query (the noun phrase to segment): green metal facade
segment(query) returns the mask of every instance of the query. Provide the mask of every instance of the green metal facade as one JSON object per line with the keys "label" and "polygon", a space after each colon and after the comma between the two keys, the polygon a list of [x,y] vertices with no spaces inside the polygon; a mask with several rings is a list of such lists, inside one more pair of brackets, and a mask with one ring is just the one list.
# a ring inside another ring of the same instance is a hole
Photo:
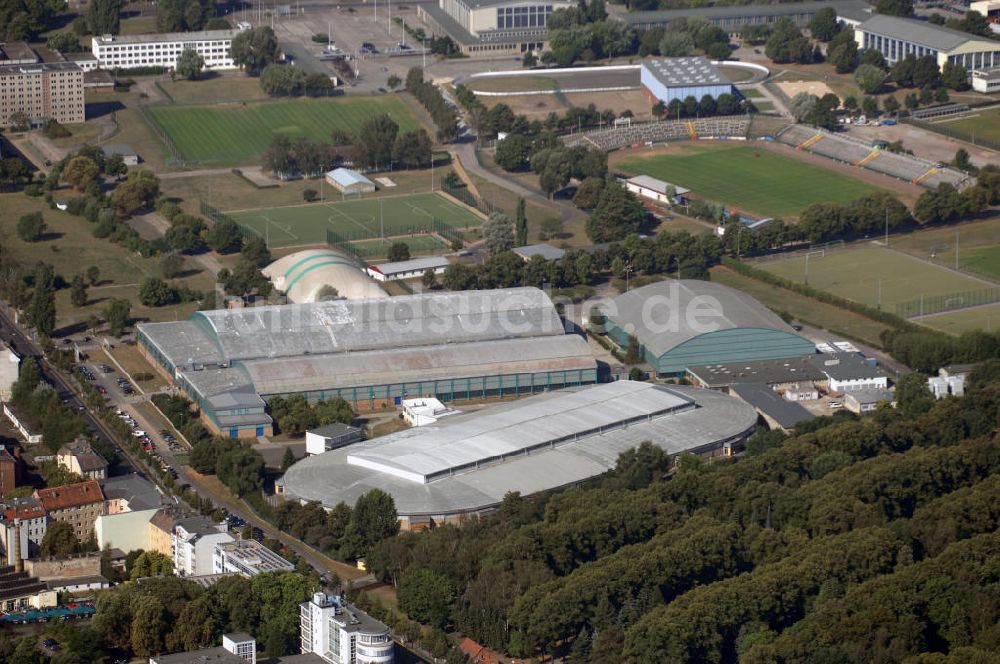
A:
{"label": "green metal facade", "polygon": [[[647,363],[654,367],[658,375],[682,375],[688,366],[796,357],[816,352],[814,343],[796,334],[773,329],[740,327],[706,333],[684,341],[658,357],[649,352],[645,347],[641,348]],[[623,348],[627,348],[630,336],[612,321],[607,320],[607,333]]]}

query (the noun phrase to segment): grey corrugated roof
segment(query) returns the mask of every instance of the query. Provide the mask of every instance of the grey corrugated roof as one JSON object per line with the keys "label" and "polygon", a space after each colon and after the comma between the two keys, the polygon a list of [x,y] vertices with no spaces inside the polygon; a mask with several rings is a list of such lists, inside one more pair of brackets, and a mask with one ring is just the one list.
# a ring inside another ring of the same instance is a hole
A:
{"label": "grey corrugated roof", "polygon": [[809,357],[814,365],[821,371],[834,380],[853,380],[879,377],[885,374],[875,365],[866,361],[864,357],[859,354],[851,353],[838,353],[836,354],[819,354]]}
{"label": "grey corrugated roof", "polygon": [[982,41],[998,46],[995,42],[991,42],[987,39],[923,21],[879,14],[875,14],[856,29],[920,44],[936,50],[948,52],[970,41]]}
{"label": "grey corrugated roof", "polygon": [[360,428],[338,422],[308,430],[307,433],[326,437],[331,437],[338,436],[350,433],[360,432]]}
{"label": "grey corrugated roof", "polygon": [[731,389],[742,399],[776,421],[781,426],[788,429],[793,428],[797,423],[815,417],[798,403],[787,400],[764,384],[760,383],[744,383],[734,385]]}
{"label": "grey corrugated roof", "polygon": [[[795,334],[790,326],[750,295],[721,284],[706,281],[669,279],[633,290],[618,296],[602,307],[608,319],[626,332],[635,336],[641,345],[658,358],[683,342],[710,331],[738,328],[764,328]],[[688,312],[696,313],[696,317],[689,320]]]}
{"label": "grey corrugated roof", "polygon": [[324,174],[344,186],[349,186],[355,184],[361,184],[370,185],[374,187],[374,183],[358,171],[340,167]]}
{"label": "grey corrugated roof", "polygon": [[833,7],[840,16],[843,11],[856,11],[872,7],[861,0],[842,0],[835,2],[822,1],[808,2],[791,2],[781,3],[699,7],[631,12],[618,15],[623,21],[631,25],[639,25],[652,22],[657,23],[668,22],[677,18],[702,17],[712,20],[717,19],[752,17],[776,17],[816,12],[825,7]]}
{"label": "grey corrugated roof", "polygon": [[372,268],[389,277],[396,274],[418,271],[423,271],[427,269],[437,269],[447,267],[450,263],[448,259],[442,256],[430,256],[411,259],[409,260],[383,263],[370,266]]}
{"label": "grey corrugated roof", "polygon": [[[694,406],[648,421],[642,421],[605,432],[585,435],[576,441],[453,475],[424,484],[348,463],[348,455],[387,454],[386,441],[412,436],[412,430],[355,444],[308,458],[293,465],[285,475],[286,492],[293,497],[305,500],[318,500],[330,508],[342,501],[353,504],[360,495],[373,488],[379,488],[392,494],[399,514],[406,516],[448,514],[486,509],[500,503],[507,492],[518,491],[525,495],[579,482],[604,472],[614,466],[620,453],[648,440],[672,454],[716,445],[753,430],[757,417],[753,409],[743,402],[713,391],[677,386],[658,386],[642,383],[640,389],[627,382],[610,387],[605,385],[557,391],[494,407],[487,411],[454,416],[427,428],[437,433],[446,427],[476,427],[476,420],[515,419],[518,412],[529,413],[555,407],[566,393],[584,393],[594,390],[636,390],[665,392],[663,397],[649,397],[653,405],[663,405],[663,400],[692,401]],[[585,429],[590,418],[600,415],[588,415],[588,421],[564,421],[567,427]],[[649,405],[633,391],[631,397],[638,407],[633,413]],[[562,426],[555,412],[551,426]],[[548,424],[536,420],[536,426],[545,431]],[[509,444],[518,445],[518,439],[513,436]]]}
{"label": "grey corrugated roof", "polygon": [[894,392],[892,390],[866,389],[847,392],[844,398],[852,398],[860,404],[874,404],[883,401],[891,402],[895,400]]}
{"label": "grey corrugated roof", "polygon": [[639,175],[628,179],[626,182],[661,193],[666,193],[668,188],[673,186],[679,196],[690,192],[691,190],[647,175]]}
{"label": "grey corrugated roof", "polygon": [[162,495],[152,483],[137,474],[132,473],[127,475],[109,478],[102,481],[102,489],[106,499],[123,499],[128,501],[130,511],[135,511],[159,508],[162,502]]}
{"label": "grey corrugated roof", "polygon": [[647,59],[642,62],[642,66],[652,73],[659,82],[668,87],[672,87],[727,84],[731,82],[705,57],[676,57],[674,58],[665,58]]}
{"label": "grey corrugated roof", "polygon": [[562,258],[566,254],[565,250],[558,248],[546,243],[541,243],[537,244],[529,245],[514,248],[512,251],[523,258],[528,259],[537,255],[546,260],[557,260]]}

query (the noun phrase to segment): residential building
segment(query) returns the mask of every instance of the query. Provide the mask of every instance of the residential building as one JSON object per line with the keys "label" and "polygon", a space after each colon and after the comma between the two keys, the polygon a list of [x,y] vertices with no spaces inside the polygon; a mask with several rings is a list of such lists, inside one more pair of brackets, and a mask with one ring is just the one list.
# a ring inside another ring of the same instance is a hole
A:
{"label": "residential building", "polygon": [[947,63],[962,65],[969,73],[1000,66],[1000,42],[919,20],[876,14],[855,28],[855,37],[859,50],[872,49],[879,51],[890,65],[910,55],[915,57],[932,56],[941,68]]}
{"label": "residential building", "polygon": [[427,270],[432,270],[435,275],[442,274],[451,262],[443,256],[429,256],[394,262],[385,263],[369,266],[366,271],[374,279],[381,282],[395,280],[402,280],[422,277]]}
{"label": "residential building", "polygon": [[[41,543],[47,529],[48,519],[44,506],[37,498],[13,498],[5,502],[2,507],[2,519],[0,519],[0,540],[3,546],[4,556],[4,564],[15,564],[17,551],[22,561],[39,555]],[[15,545],[15,538],[19,538],[20,542]]]}
{"label": "residential building", "polygon": [[173,559],[174,555],[174,529],[177,519],[175,514],[172,510],[165,508],[160,508],[148,522],[148,550],[160,553]]}
{"label": "residential building", "polygon": [[460,414],[460,410],[452,409],[433,397],[402,400],[402,412],[403,418],[410,426],[417,427],[433,424],[443,417]]}
{"label": "residential building", "polygon": [[127,552],[137,550],[151,550],[149,523],[158,511],[154,508],[150,509],[141,509],[101,515],[95,520],[94,529],[98,547],[102,549],[106,547],[117,548]]}
{"label": "residential building", "polygon": [[0,342],[0,402],[7,402],[11,397],[11,389],[13,385],[17,380],[19,372],[20,358],[11,348]]}
{"label": "residential building", "polygon": [[625,187],[629,191],[654,202],[669,205],[685,203],[686,197],[690,190],[647,175],[640,175],[625,180]]}
{"label": "residential building", "polygon": [[876,410],[879,403],[887,403],[894,407],[896,403],[895,400],[894,392],[890,390],[867,389],[865,390],[858,390],[846,393],[843,400],[843,406],[852,412],[859,414]]}
{"label": "residential building", "polygon": [[216,545],[236,541],[228,532],[225,524],[218,524],[205,517],[198,516],[181,519],[175,523],[173,534],[174,568],[178,576],[213,574],[213,556]]}
{"label": "residential building", "polygon": [[240,632],[238,633],[229,633],[223,635],[223,648],[228,651],[236,655],[249,664],[256,664],[256,646],[255,639],[246,633]]}
{"label": "residential building", "polygon": [[829,392],[846,392],[871,389],[884,390],[888,389],[888,378],[875,363],[874,358],[870,360],[859,354],[851,353],[838,353],[834,355],[824,354],[819,354],[809,357],[814,365],[826,376]]}
{"label": "residential building", "polygon": [[341,167],[330,171],[325,174],[326,182],[342,193],[347,194],[357,194],[374,192],[377,189],[375,183],[357,171]]}
{"label": "residential building", "polygon": [[149,510],[157,510],[164,503],[164,496],[154,484],[140,475],[132,473],[106,479],[101,484],[107,504],[107,514],[112,515],[136,511]]}
{"label": "residential building", "polygon": [[240,540],[217,543],[213,552],[213,574],[237,573],[249,577],[266,572],[287,572],[295,570],[295,566],[285,558],[255,540]]}
{"label": "residential building", "polygon": [[660,102],[667,104],[675,100],[683,102],[688,96],[700,101],[705,95],[715,99],[724,94],[733,94],[735,90],[732,83],[711,61],[703,57],[673,57],[669,58],[646,59],[642,61],[640,75],[640,87],[647,99],[652,103]]}
{"label": "residential building", "polygon": [[362,432],[360,428],[336,422],[306,432],[306,454],[319,454],[351,444],[362,439]]}
{"label": "residential building", "polygon": [[474,56],[520,55],[527,52],[539,52],[545,47],[548,37],[547,22],[554,10],[576,6],[569,0],[548,0],[541,2],[526,0],[438,0],[438,3],[422,3],[417,5],[418,16],[429,25],[433,34],[438,35],[446,34],[454,40],[464,54]]}
{"label": "residential building", "polygon": [[56,454],[56,461],[58,465],[67,470],[88,479],[102,480],[107,477],[108,466],[107,461],[93,450],[89,442],[82,438],[61,447]]}
{"label": "residential building", "polygon": [[36,490],[35,495],[42,503],[52,521],[63,521],[73,526],[76,537],[82,542],[89,540],[94,534],[94,525],[97,518],[105,513],[105,499],[98,482],[93,480],[56,487],[45,488]]}
{"label": "residential building", "polygon": [[230,55],[230,47],[233,39],[244,27],[233,29],[193,32],[134,35],[101,35],[92,37],[92,52],[104,69],[125,69],[147,67],[161,67],[175,70],[180,54],[186,50],[196,50],[204,59],[206,69],[233,69],[237,67]]}
{"label": "residential building", "polygon": [[546,243],[530,245],[520,247],[515,247],[512,251],[526,262],[530,260],[535,256],[538,256],[545,260],[559,260],[566,254],[565,250]]}
{"label": "residential building", "polygon": [[[192,651],[153,656],[149,658],[149,664],[256,664],[256,640],[251,636],[244,633],[223,634],[221,646]],[[269,658],[261,661],[267,664],[326,664],[326,660],[317,655],[305,654]]]}
{"label": "residential building", "polygon": [[0,43],[0,66],[13,65],[27,65],[39,63],[40,59],[37,54],[28,43],[21,41]]}
{"label": "residential building", "polygon": [[77,64],[66,62],[55,62],[15,65],[0,65],[0,126],[9,126],[12,114],[23,113],[31,123],[37,125],[48,119],[54,119],[63,124],[83,123],[85,118],[83,72]]}
{"label": "residential building", "polygon": [[301,604],[300,633],[302,653],[314,653],[332,664],[390,664],[394,661],[393,644],[388,627],[348,603],[341,597],[315,593],[310,601]]}

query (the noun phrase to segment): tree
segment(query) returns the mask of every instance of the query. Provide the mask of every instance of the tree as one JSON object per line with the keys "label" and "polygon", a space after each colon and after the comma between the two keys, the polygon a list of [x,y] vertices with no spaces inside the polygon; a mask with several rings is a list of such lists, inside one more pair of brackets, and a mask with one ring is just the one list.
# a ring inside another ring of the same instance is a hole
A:
{"label": "tree", "polygon": [[26,131],[31,128],[31,121],[25,112],[16,111],[18,112],[11,113],[8,120],[10,129],[15,132]]}
{"label": "tree", "polygon": [[239,226],[233,221],[229,219],[224,219],[215,223],[208,231],[206,239],[207,245],[213,250],[221,254],[228,254],[237,252],[241,249],[243,242],[243,234]]}
{"label": "tree", "polygon": [[601,194],[597,206],[586,222],[586,230],[589,238],[594,242],[607,242],[621,240],[630,234],[638,232],[641,227],[644,215],[643,207],[632,194],[616,182],[608,182]]}
{"label": "tree", "polygon": [[963,148],[959,148],[956,152],[951,164],[957,169],[964,172],[969,172],[975,170],[975,166],[971,162],[969,153]]}
{"label": "tree", "polygon": [[605,183],[603,179],[594,177],[588,177],[579,186],[573,200],[574,205],[581,209],[590,210],[595,208],[605,187]]}
{"label": "tree", "polygon": [[64,521],[53,521],[47,527],[40,546],[40,552],[42,556],[66,556],[79,551],[79,543],[72,525]]}
{"label": "tree", "polygon": [[281,470],[286,471],[296,462],[296,458],[291,448],[292,447],[286,447],[281,462]]}
{"label": "tree", "polygon": [[144,280],[140,283],[138,292],[139,298],[143,305],[150,307],[159,307],[174,303],[177,299],[177,292],[161,279],[153,277],[142,279]]}
{"label": "tree", "polygon": [[39,263],[35,271],[33,288],[30,301],[26,312],[29,323],[41,334],[46,337],[50,336],[54,330],[56,321],[55,296],[55,278],[52,266],[44,263]]}
{"label": "tree", "polygon": [[891,95],[887,95],[883,100],[883,110],[888,114],[892,114],[896,113],[900,109],[900,105],[897,99]]}
{"label": "tree", "polygon": [[941,73],[941,83],[948,88],[958,91],[966,90],[969,86],[969,76],[967,71],[964,66],[946,62]]}
{"label": "tree", "polygon": [[132,618],[130,630],[130,645],[135,654],[141,657],[147,657],[163,652],[165,636],[168,630],[163,602],[155,595],[139,595],[133,600],[132,609]]}
{"label": "tree", "polygon": [[87,268],[85,273],[89,286],[97,286],[100,282],[100,267],[93,265]]}
{"label": "tree", "polygon": [[824,42],[828,42],[833,39],[840,29],[836,12],[832,7],[824,7],[817,12],[809,22],[809,29],[813,37]]}
{"label": "tree", "polygon": [[404,571],[401,577],[397,592],[401,611],[405,611],[412,619],[440,628],[446,627],[449,623],[452,608],[456,598],[456,591],[452,582],[449,578],[424,568],[415,567]]}
{"label": "tree", "polygon": [[803,122],[808,115],[814,110],[819,100],[816,96],[804,91],[796,94],[790,101],[788,105],[789,110],[797,122]]}
{"label": "tree", "polygon": [[151,208],[159,194],[159,178],[150,171],[145,169],[140,169],[130,173],[126,181],[118,185],[112,195],[112,201],[118,210],[125,214],[130,214],[142,208]]}
{"label": "tree", "polygon": [[402,84],[402,81],[398,75],[394,74],[390,74],[387,80],[387,86],[392,90],[394,90]]}
{"label": "tree", "polygon": [[130,318],[130,302],[126,299],[119,298],[113,300],[104,307],[102,314],[109,327],[109,333],[116,337],[121,335]]}
{"label": "tree", "polygon": [[525,136],[518,134],[509,134],[502,140],[498,141],[494,157],[495,163],[505,170],[510,172],[524,170],[528,165],[528,159],[531,149],[531,141]]}
{"label": "tree", "polygon": [[100,173],[100,168],[91,158],[83,156],[77,156],[70,159],[62,170],[62,177],[80,191],[85,190],[88,186],[96,181]]}
{"label": "tree", "polygon": [[76,53],[84,50],[77,35],[72,32],[61,32],[54,35],[48,39],[46,46],[51,50],[57,51],[63,54]]}
{"label": "tree", "polygon": [[694,41],[690,34],[680,31],[672,31],[666,33],[659,45],[659,49],[662,56],[667,57],[684,57],[690,55],[694,48]]}
{"label": "tree", "polygon": [[120,154],[112,154],[106,158],[104,168],[105,174],[111,177],[120,177],[126,175],[128,171],[128,167],[124,162],[124,157]]}
{"label": "tree", "polygon": [[316,297],[316,301],[332,301],[342,299],[337,288],[329,284],[324,284],[317,292]]}
{"label": "tree", "polygon": [[628,341],[625,358],[625,362],[632,365],[640,363],[643,358],[642,352],[638,340],[634,335],[630,335]]}
{"label": "tree", "polygon": [[912,0],[878,0],[876,7],[877,13],[905,17],[913,15],[913,4]]}
{"label": "tree", "polygon": [[776,63],[785,63],[789,62],[808,63],[813,60],[813,51],[809,42],[801,33],[799,29],[787,17],[782,17],[774,25],[770,36],[765,46],[765,54]]}
{"label": "tree", "polygon": [[941,82],[941,74],[936,59],[932,56],[927,55],[916,59],[913,68],[913,85],[920,88],[933,88],[938,86]]}
{"label": "tree", "polygon": [[36,242],[42,238],[46,230],[47,226],[41,212],[34,212],[20,216],[16,229],[17,234],[20,239],[26,242]]}
{"label": "tree", "polygon": [[184,257],[176,252],[171,252],[163,256],[160,262],[160,270],[164,279],[172,279],[177,277],[182,273],[184,265]]}
{"label": "tree", "polygon": [[82,274],[78,274],[73,277],[71,284],[70,300],[73,306],[79,308],[84,307],[87,302],[87,285]]}
{"label": "tree", "polygon": [[205,60],[195,49],[185,48],[177,59],[176,69],[176,73],[187,80],[194,80],[199,77],[205,66]]}
{"label": "tree", "polygon": [[352,542],[355,555],[361,556],[366,554],[374,544],[386,538],[395,536],[399,530],[399,523],[394,501],[391,495],[379,489],[371,489],[360,497],[356,503],[347,528],[349,538]]}
{"label": "tree", "polygon": [[492,212],[483,226],[483,234],[488,255],[495,256],[514,248],[514,226],[509,217],[500,212]]}
{"label": "tree", "polygon": [[525,211],[526,203],[524,197],[519,197],[516,210],[515,229],[515,246],[526,246],[528,242],[528,226]]}
{"label": "tree", "polygon": [[92,0],[87,11],[87,26],[92,35],[118,34],[120,25],[119,15],[124,4],[124,0]]}
{"label": "tree", "polygon": [[853,39],[830,47],[827,54],[827,59],[835,68],[838,73],[847,73],[855,69],[858,63],[858,51],[856,42]]}
{"label": "tree", "polygon": [[872,118],[876,117],[878,114],[878,102],[873,96],[866,96],[862,98],[861,105],[861,110],[867,117]]}
{"label": "tree", "polygon": [[431,290],[435,288],[436,284],[436,274],[433,268],[428,268],[423,274],[421,278],[421,282],[425,290]]}
{"label": "tree", "polygon": [[173,574],[174,568],[172,558],[156,551],[143,551],[134,559],[130,572],[130,580],[136,581],[137,579],[158,576],[169,576]]}
{"label": "tree", "polygon": [[884,84],[886,78],[886,74],[883,70],[871,65],[863,64],[858,66],[854,73],[854,78],[859,87],[867,94],[874,94],[878,92]]}
{"label": "tree", "polygon": [[896,398],[898,410],[907,418],[913,418],[929,410],[933,407],[935,400],[927,385],[927,378],[922,374],[914,372],[905,375],[896,383]]}
{"label": "tree", "polygon": [[410,167],[422,168],[430,165],[432,157],[432,142],[426,131],[422,129],[402,133],[397,137],[393,146],[393,153],[395,161],[405,166]]}
{"label": "tree", "polygon": [[382,114],[374,117],[365,122],[359,130],[358,141],[361,151],[360,160],[365,166],[386,168],[391,164],[395,142],[399,128],[396,122],[387,114]]}
{"label": "tree", "polygon": [[230,54],[236,65],[244,69],[252,76],[257,76],[269,64],[274,62],[277,58],[277,39],[272,29],[267,25],[240,32],[233,37],[230,48]]}
{"label": "tree", "polygon": [[296,66],[277,63],[271,63],[264,67],[260,76],[260,86],[269,96],[299,96],[305,93],[307,76],[304,70]]}
{"label": "tree", "polygon": [[395,262],[406,261],[410,259],[410,252],[409,247],[405,242],[397,241],[392,243],[388,251],[387,256],[388,261]]}

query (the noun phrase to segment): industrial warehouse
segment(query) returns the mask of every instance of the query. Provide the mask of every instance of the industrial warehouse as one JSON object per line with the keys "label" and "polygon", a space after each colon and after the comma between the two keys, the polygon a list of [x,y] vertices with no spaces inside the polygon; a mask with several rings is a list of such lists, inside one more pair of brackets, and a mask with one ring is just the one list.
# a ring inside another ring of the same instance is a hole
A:
{"label": "industrial warehouse", "polygon": [[694,280],[667,280],[630,291],[615,298],[603,307],[606,333],[624,348],[629,345],[631,337],[635,337],[646,360],[659,375],[681,375],[688,366],[795,357],[815,353],[815,344],[795,333],[789,325],[750,295],[717,283]]}
{"label": "industrial warehouse", "polygon": [[329,509],[341,502],[352,504],[368,490],[377,488],[392,494],[403,529],[419,529],[450,522],[457,523],[470,516],[491,512],[511,490],[528,495],[580,482],[613,468],[620,454],[648,440],[670,453],[730,453],[754,431],[758,416],[751,406],[721,393],[689,387],[667,386],[623,380],[617,382],[559,390],[500,405],[483,412],[452,416],[439,423],[403,431],[313,456],[294,464],[283,477],[287,498],[319,502]]}
{"label": "industrial warehouse", "polygon": [[195,312],[187,321],[138,324],[139,349],[197,404],[208,425],[215,432],[234,437],[268,436],[274,432],[264,397],[304,393],[310,403],[341,396],[357,410],[386,409],[408,396],[434,395],[444,401],[502,396],[597,382],[597,363],[583,337],[565,334],[564,325],[548,295],[535,287],[499,290],[440,293],[373,299],[347,300]]}

